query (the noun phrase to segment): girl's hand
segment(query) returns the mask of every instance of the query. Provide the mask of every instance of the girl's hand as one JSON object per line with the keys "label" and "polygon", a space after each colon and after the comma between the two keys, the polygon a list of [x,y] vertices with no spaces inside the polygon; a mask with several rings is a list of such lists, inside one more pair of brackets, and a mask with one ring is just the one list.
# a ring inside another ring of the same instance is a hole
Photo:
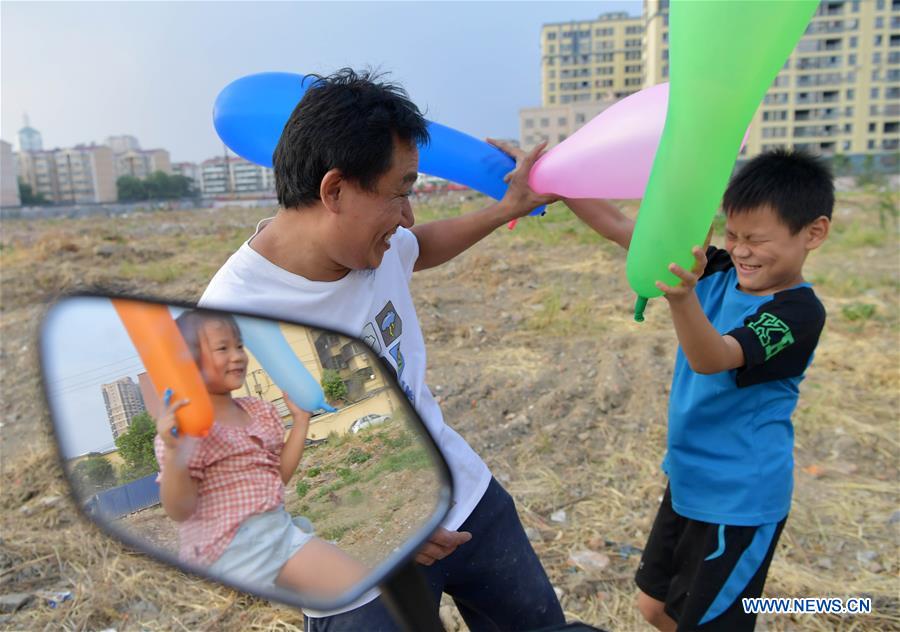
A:
{"label": "girl's hand", "polygon": [[160,437],[165,447],[170,450],[177,450],[183,441],[183,436],[179,435],[177,427],[176,411],[191,402],[189,399],[183,399],[173,403],[171,401],[172,390],[168,388],[164,394],[164,410],[160,417],[155,420],[157,433]]}
{"label": "girl's hand", "polygon": [[287,393],[283,393],[283,398],[293,418],[295,428],[299,425],[306,426],[308,427],[311,415],[309,412],[298,407],[289,397]]}

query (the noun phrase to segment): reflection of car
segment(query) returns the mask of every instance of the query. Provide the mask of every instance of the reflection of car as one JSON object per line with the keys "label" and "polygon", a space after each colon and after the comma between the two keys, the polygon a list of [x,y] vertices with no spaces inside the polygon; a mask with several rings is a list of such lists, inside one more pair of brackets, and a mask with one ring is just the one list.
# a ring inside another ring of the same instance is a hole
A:
{"label": "reflection of car", "polygon": [[357,433],[363,429],[373,425],[382,423],[389,420],[391,416],[380,414],[368,414],[354,421],[350,428],[350,432]]}

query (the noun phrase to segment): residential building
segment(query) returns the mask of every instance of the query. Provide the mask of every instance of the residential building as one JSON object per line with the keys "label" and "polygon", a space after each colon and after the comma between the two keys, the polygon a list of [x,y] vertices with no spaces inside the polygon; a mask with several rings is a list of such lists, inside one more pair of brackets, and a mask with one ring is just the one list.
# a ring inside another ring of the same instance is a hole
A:
{"label": "residential building", "polygon": [[40,151],[43,149],[42,142],[42,137],[39,131],[29,126],[29,120],[27,114],[24,117],[24,127],[19,130],[18,135],[20,151]]}
{"label": "residential building", "polygon": [[223,157],[217,157],[206,160],[200,165],[202,193],[207,196],[230,195],[266,194],[271,195],[275,191],[273,170],[238,157],[229,156],[227,160]]}
{"label": "residential building", "polygon": [[130,377],[123,377],[112,383],[102,385],[101,388],[110,426],[114,440],[127,431],[134,416],[146,410],[139,386],[132,381]]}
{"label": "residential building", "polygon": [[622,98],[642,88],[642,50],[643,18],[622,12],[604,14],[593,20],[544,24],[541,31],[542,69],[542,105],[546,107],[560,105],[610,101]]}
{"label": "residential building", "polygon": [[4,141],[0,140],[0,207],[11,207],[20,206],[21,203],[16,172],[17,172],[16,163],[12,150],[11,144]]}
{"label": "residential building", "polygon": [[123,154],[132,151],[140,150],[140,145],[138,140],[136,137],[129,135],[120,135],[118,136],[109,136],[106,140],[106,145],[110,147],[115,154]]}
{"label": "residential building", "polygon": [[[900,0],[822,0],[804,34],[766,94],[751,123],[747,143],[742,154],[748,157],[776,147],[798,147],[822,155],[844,154],[860,158],[865,154],[882,154],[883,165],[896,164],[900,140]],[[542,106],[548,108],[563,104],[602,101],[610,91],[614,98],[669,80],[668,0],[644,0],[640,18],[621,13],[605,14],[595,20],[545,24],[541,31],[542,63]],[[635,38],[642,40],[635,58]]]}
{"label": "residential building", "polygon": [[169,152],[163,149],[152,149],[148,150],[132,149],[121,153],[115,153],[116,173],[117,178],[123,176],[130,176],[140,179],[144,179],[154,172],[161,171],[170,175],[172,171]]}
{"label": "residential building", "polygon": [[520,110],[520,136],[523,148],[530,149],[543,141],[548,141],[548,148],[553,147],[564,140],[602,111],[614,103],[614,101],[602,101],[580,104],[572,104],[532,108],[524,108]]}
{"label": "residential building", "polygon": [[69,148],[39,151],[23,151],[18,154],[20,175],[25,183],[30,185],[34,194],[41,194],[49,201],[55,203],[93,203],[114,202],[117,198],[115,169],[112,150],[108,146],[91,144]]}
{"label": "residential building", "polygon": [[173,175],[180,175],[191,179],[194,183],[195,188],[199,189],[201,185],[202,177],[200,166],[192,162],[178,162],[171,165]]}

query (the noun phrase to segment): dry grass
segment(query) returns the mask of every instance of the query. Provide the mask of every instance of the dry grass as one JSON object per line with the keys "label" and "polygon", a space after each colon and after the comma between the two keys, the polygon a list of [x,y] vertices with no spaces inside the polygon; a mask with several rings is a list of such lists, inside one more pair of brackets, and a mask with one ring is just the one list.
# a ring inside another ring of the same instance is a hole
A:
{"label": "dry grass", "polygon": [[[457,260],[414,277],[414,293],[429,349],[429,382],[450,421],[485,459],[512,494],[569,617],[614,630],[646,630],[633,607],[633,574],[665,482],[658,468],[665,443],[665,409],[675,344],[664,303],[652,301],[644,325],[630,321],[631,296],[624,279],[624,257],[555,208],[542,221],[524,220],[514,232],[500,230]],[[109,541],[77,517],[66,498],[40,506],[40,500],[65,493],[39,391],[34,348],[36,322],[47,299],[59,292],[93,285],[196,300],[207,279],[265,212],[234,211],[159,213],[113,220],[5,222],[0,255],[4,376],[0,539],[0,592],[63,588],[76,596],[55,610],[36,602],[3,623],[10,629],[300,629],[300,613],[229,591],[160,566]],[[900,353],[898,346],[898,254],[896,226],[881,227],[875,197],[856,194],[839,198],[835,235],[807,266],[830,316],[796,413],[796,471],[793,509],[769,575],[765,593],[774,596],[872,596],[875,613],[858,617],[780,616],[760,619],[758,630],[866,631],[900,630],[898,485]],[[571,553],[587,549],[607,554],[610,564],[592,574],[569,563]],[[420,206],[420,221],[453,211]],[[112,245],[114,255],[97,254],[100,245]],[[563,523],[550,517],[564,509]]]}

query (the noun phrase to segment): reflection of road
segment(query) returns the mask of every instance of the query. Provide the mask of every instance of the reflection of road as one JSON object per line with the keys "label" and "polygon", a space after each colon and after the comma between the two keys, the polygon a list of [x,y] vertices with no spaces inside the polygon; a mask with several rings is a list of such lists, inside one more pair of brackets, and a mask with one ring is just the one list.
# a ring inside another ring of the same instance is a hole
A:
{"label": "reflection of road", "polygon": [[145,540],[152,546],[159,548],[171,553],[177,554],[178,548],[178,525],[168,517],[161,506],[155,506],[122,518],[118,521],[118,525]]}

